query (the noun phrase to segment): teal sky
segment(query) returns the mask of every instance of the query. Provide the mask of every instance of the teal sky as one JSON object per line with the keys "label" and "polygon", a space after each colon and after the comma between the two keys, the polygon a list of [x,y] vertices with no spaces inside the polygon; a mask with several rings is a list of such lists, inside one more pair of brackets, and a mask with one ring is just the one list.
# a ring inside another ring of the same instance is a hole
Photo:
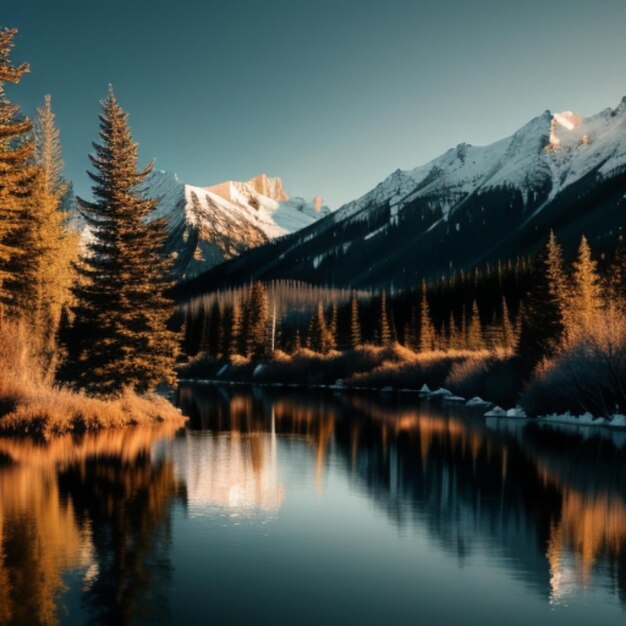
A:
{"label": "teal sky", "polygon": [[309,197],[321,194],[333,208],[366,192],[395,169],[418,166],[461,142],[485,144],[504,137],[542,111],[571,109],[585,116],[617,103],[626,92],[626,2],[619,0],[578,1],[499,0],[344,0],[291,1],[268,0],[2,0],[3,25],[20,28],[13,60],[31,62],[31,74],[8,93],[29,115],[50,92],[62,134],[67,174],[80,194],[88,192],[87,156],[96,137],[99,104],[111,82],[122,105],[129,113],[134,138],[140,143],[143,162],[155,157],[158,168],[176,172],[185,183],[207,185],[229,179],[245,180],[261,172],[281,176],[289,193]]}

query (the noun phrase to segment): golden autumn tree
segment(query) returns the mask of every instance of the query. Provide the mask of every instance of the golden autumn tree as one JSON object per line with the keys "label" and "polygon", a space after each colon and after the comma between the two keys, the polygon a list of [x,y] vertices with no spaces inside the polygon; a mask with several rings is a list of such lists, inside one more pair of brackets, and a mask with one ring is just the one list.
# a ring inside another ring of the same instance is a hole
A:
{"label": "golden autumn tree", "polygon": [[72,264],[78,252],[78,235],[70,231],[67,225],[67,213],[61,210],[61,204],[69,185],[62,177],[63,163],[59,131],[56,126],[50,96],[46,96],[44,106],[38,109],[34,127],[35,143],[35,162],[37,169],[28,206],[28,217],[25,221],[22,235],[24,248],[29,253],[23,257],[22,270],[15,280],[16,288],[15,299],[21,318],[28,322],[33,342],[49,372],[53,372],[56,353],[56,341],[63,307],[68,303],[74,275]]}
{"label": "golden autumn tree", "polygon": [[603,309],[604,303],[602,287],[597,269],[597,265],[593,257],[587,240],[584,235],[581,239],[576,260],[572,263],[572,272],[571,289],[568,295],[565,319],[567,340],[575,341],[590,331],[598,321],[598,313]]}
{"label": "golden autumn tree", "polygon": [[421,289],[420,314],[420,332],[419,336],[420,352],[428,352],[435,349],[436,335],[435,329],[432,322],[427,296],[427,288],[426,283],[423,279]]}
{"label": "golden autumn tree", "polygon": [[5,91],[6,83],[18,84],[22,76],[29,71],[29,66],[26,62],[16,66],[11,63],[10,56],[14,45],[13,40],[17,32],[17,29],[4,28],[0,30],[0,314],[6,305],[13,306],[16,279],[21,267],[19,257],[24,254],[20,239],[20,234],[24,226],[36,171],[33,161],[34,143],[31,136],[32,125],[30,120],[21,114],[19,107],[8,100]]}
{"label": "golden autumn tree", "polygon": [[390,323],[386,290],[382,290],[380,298],[377,334],[377,338],[380,345],[385,346],[390,346],[393,342],[393,338]]}
{"label": "golden autumn tree", "polygon": [[349,347],[354,350],[361,344],[362,340],[361,325],[360,321],[359,306],[357,295],[355,291],[352,291],[351,295],[350,310],[350,342]]}
{"label": "golden autumn tree", "polygon": [[81,210],[91,229],[92,238],[80,266],[81,278],[75,289],[76,303],[74,307],[75,319],[69,342],[72,360],[72,377],[79,385],[97,392],[115,392],[125,385],[140,391],[151,390],[161,382],[173,383],[178,342],[175,333],[168,329],[168,321],[173,311],[172,303],[164,294],[170,285],[168,277],[171,261],[162,254],[166,233],[164,220],[148,220],[159,201],[146,198],[143,184],[152,168],[152,163],[143,170],[137,170],[138,146],[133,140],[128,125],[128,116],[119,105],[111,87],[100,116],[100,144],[94,144],[95,153],[89,156],[96,172],[88,172],[93,182],[93,201],[79,199]]}
{"label": "golden autumn tree", "polygon": [[484,349],[485,345],[483,337],[482,327],[477,303],[475,299],[472,304],[470,323],[467,332],[467,349],[476,351]]}

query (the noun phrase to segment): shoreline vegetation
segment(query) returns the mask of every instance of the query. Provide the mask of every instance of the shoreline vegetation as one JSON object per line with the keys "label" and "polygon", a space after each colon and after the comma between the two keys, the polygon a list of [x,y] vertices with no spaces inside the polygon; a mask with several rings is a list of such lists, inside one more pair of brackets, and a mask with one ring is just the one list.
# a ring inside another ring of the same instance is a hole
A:
{"label": "shoreline vegetation", "polygon": [[[521,354],[500,348],[473,350],[458,349],[415,351],[397,342],[385,346],[366,344],[342,351],[333,350],[323,353],[299,346],[291,353],[275,350],[258,357],[237,354],[217,357],[201,351],[179,370],[179,382],[183,384],[213,383],[322,388],[349,391],[407,392],[482,409],[485,418],[547,418],[564,423],[587,425],[611,424],[617,427],[626,427],[626,421],[618,403],[610,410],[610,398],[620,399],[619,384],[623,371],[625,338],[623,317],[614,313],[601,316],[601,338],[597,333],[563,350],[550,361],[544,359],[529,375]],[[592,412],[587,409],[586,402],[597,409]]]}
{"label": "shoreline vegetation", "polygon": [[[153,164],[138,170],[138,146],[131,136],[127,115],[118,103],[110,86],[99,117],[99,143],[94,143],[91,159],[92,200],[76,199],[79,216],[68,211],[74,201],[70,183],[63,178],[62,148],[49,95],[32,123],[7,97],[5,84],[17,85],[30,70],[28,63],[13,64],[11,57],[16,29],[0,28],[0,432],[41,437],[165,421],[183,424],[186,418],[156,389],[173,385],[179,340],[169,324],[175,309],[173,301],[164,294],[171,285],[171,260],[160,253],[167,235],[163,219],[147,220],[159,201],[147,198],[143,186]],[[77,231],[89,231],[87,239]]]}
{"label": "shoreline vegetation", "polygon": [[5,322],[0,324],[0,416],[0,435],[25,435],[46,440],[59,435],[84,433],[99,430],[167,422],[182,427],[187,420],[166,397],[153,392],[140,394],[127,387],[114,394],[103,396],[94,396],[55,382],[46,375],[37,359],[28,348],[27,330],[22,326]]}

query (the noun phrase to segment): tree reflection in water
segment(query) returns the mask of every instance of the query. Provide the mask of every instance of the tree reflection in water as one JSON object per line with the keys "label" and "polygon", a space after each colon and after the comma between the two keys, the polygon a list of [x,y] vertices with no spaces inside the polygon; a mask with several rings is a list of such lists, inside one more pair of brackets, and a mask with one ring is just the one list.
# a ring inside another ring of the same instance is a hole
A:
{"label": "tree reflection in water", "polygon": [[[462,409],[398,398],[283,389],[279,391],[231,387],[191,386],[180,389],[181,408],[192,417],[188,431],[177,436],[174,427],[145,428],[55,439],[41,446],[28,440],[0,439],[0,624],[33,625],[65,623],[71,594],[80,598],[78,618],[72,614],[73,623],[116,624],[168,621],[169,585],[177,538],[171,535],[175,502],[192,516],[225,514],[225,518],[277,518],[291,495],[283,480],[290,467],[281,467],[280,449],[300,450],[314,460],[316,488],[322,491],[330,471],[344,476],[400,529],[425,528],[431,541],[462,564],[474,554],[484,553],[549,602],[564,602],[579,590],[599,584],[610,587],[626,606],[626,434],[590,430],[578,432],[504,420],[490,422]],[[286,445],[303,441],[310,450]]]}
{"label": "tree reflection in water", "polygon": [[71,570],[80,570],[90,622],[96,624],[132,624],[140,616],[165,610],[161,591],[167,582],[169,531],[169,513],[173,499],[183,495],[183,488],[175,482],[172,464],[166,460],[154,462],[149,451],[157,439],[174,435],[172,427],[164,425],[153,429],[146,428],[86,435],[82,438],[62,437],[42,446],[27,440],[0,439],[0,453],[5,461],[0,470],[0,624],[58,624],[65,614],[59,600],[65,588],[63,574]]}
{"label": "tree reflection in water", "polygon": [[590,584],[594,575],[606,576],[626,606],[626,434],[590,429],[572,430],[499,420],[488,421],[461,407],[416,402],[415,398],[382,400],[374,395],[323,392],[307,393],[297,390],[242,389],[207,386],[182,387],[179,399],[192,428],[241,434],[269,432],[272,427],[279,436],[305,438],[312,446],[316,461],[318,485],[322,484],[329,450],[397,526],[403,526],[418,520],[428,525],[433,537],[462,562],[478,542],[490,544],[527,584],[555,602]]}

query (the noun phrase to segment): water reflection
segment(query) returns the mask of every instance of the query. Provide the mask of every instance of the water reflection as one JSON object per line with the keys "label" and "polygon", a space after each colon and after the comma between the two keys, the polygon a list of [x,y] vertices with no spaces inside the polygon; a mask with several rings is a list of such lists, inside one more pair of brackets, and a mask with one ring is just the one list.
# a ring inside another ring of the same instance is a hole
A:
{"label": "water reflection", "polygon": [[[56,439],[42,446],[27,440],[0,439],[0,624],[121,624],[202,622],[209,619],[202,595],[184,589],[211,572],[216,595],[223,576],[225,587],[246,576],[245,566],[263,568],[265,561],[285,564],[285,572],[302,571],[302,563],[290,564],[308,541],[313,555],[340,530],[336,521],[359,503],[348,496],[355,492],[384,516],[385,524],[407,538],[423,534],[432,553],[449,555],[461,569],[481,558],[492,568],[516,577],[512,598],[528,591],[544,606],[565,604],[584,591],[603,589],[626,606],[626,437],[585,430],[578,432],[501,421],[489,423],[459,408],[417,403],[414,397],[404,399],[283,389],[279,391],[190,385],[180,390],[181,407],[192,418],[186,432],[167,426]],[[260,540],[265,534],[229,534],[240,520],[246,520],[248,529],[271,522],[278,529],[271,549]],[[264,599],[264,584],[289,587],[294,575],[259,581],[258,573],[253,586]],[[356,544],[325,565],[329,573],[353,557]],[[350,485],[330,505],[321,498],[332,483],[336,495],[338,480]],[[311,466],[311,482],[318,494],[311,505],[302,470]],[[180,555],[207,550],[207,560],[195,564]],[[392,601],[382,578],[377,605]],[[408,605],[414,610],[414,589],[404,577]],[[467,580],[459,579],[454,595],[461,601]],[[212,522],[219,517],[235,520],[227,529]],[[305,516],[316,514],[316,539]],[[392,537],[386,533],[382,541],[383,556]],[[357,579],[363,573],[356,564],[355,572],[343,572]],[[305,577],[299,587],[320,585]],[[252,599],[248,617],[255,617]]]}
{"label": "water reflection", "polygon": [[175,481],[172,462],[152,460],[151,447],[157,439],[173,436],[174,428],[165,425],[158,428],[133,430],[87,435],[79,439],[61,437],[43,446],[28,440],[0,439],[0,452],[3,462],[0,472],[0,623],[33,625],[65,622],[65,608],[59,597],[68,588],[63,576],[71,571],[79,573],[84,605],[91,624],[132,624],[141,616],[161,613],[165,607],[157,601],[168,571],[168,515],[172,499],[184,496],[184,489]]}
{"label": "water reflection", "polygon": [[284,486],[279,482],[276,454],[276,434],[252,433],[244,434],[232,430],[228,436],[192,436],[188,434],[175,442],[172,448],[172,454],[179,478],[186,486],[188,509],[191,515],[213,515],[216,508],[227,509],[232,515],[245,515],[256,514],[260,511],[272,512],[279,509],[284,496]]}
{"label": "water reflection", "polygon": [[372,396],[344,394],[304,394],[300,391],[253,391],[199,386],[181,389],[180,401],[194,428],[245,435],[274,432],[283,436],[304,438],[313,449],[320,489],[330,450],[346,471],[400,528],[418,521],[427,525],[432,535],[446,549],[455,552],[460,564],[476,549],[486,550],[509,565],[517,577],[555,603],[594,583],[609,585],[626,605],[626,447],[622,433],[560,430],[529,424],[500,423],[489,429],[481,418],[454,407],[426,404],[418,407],[414,399],[382,401]]}

